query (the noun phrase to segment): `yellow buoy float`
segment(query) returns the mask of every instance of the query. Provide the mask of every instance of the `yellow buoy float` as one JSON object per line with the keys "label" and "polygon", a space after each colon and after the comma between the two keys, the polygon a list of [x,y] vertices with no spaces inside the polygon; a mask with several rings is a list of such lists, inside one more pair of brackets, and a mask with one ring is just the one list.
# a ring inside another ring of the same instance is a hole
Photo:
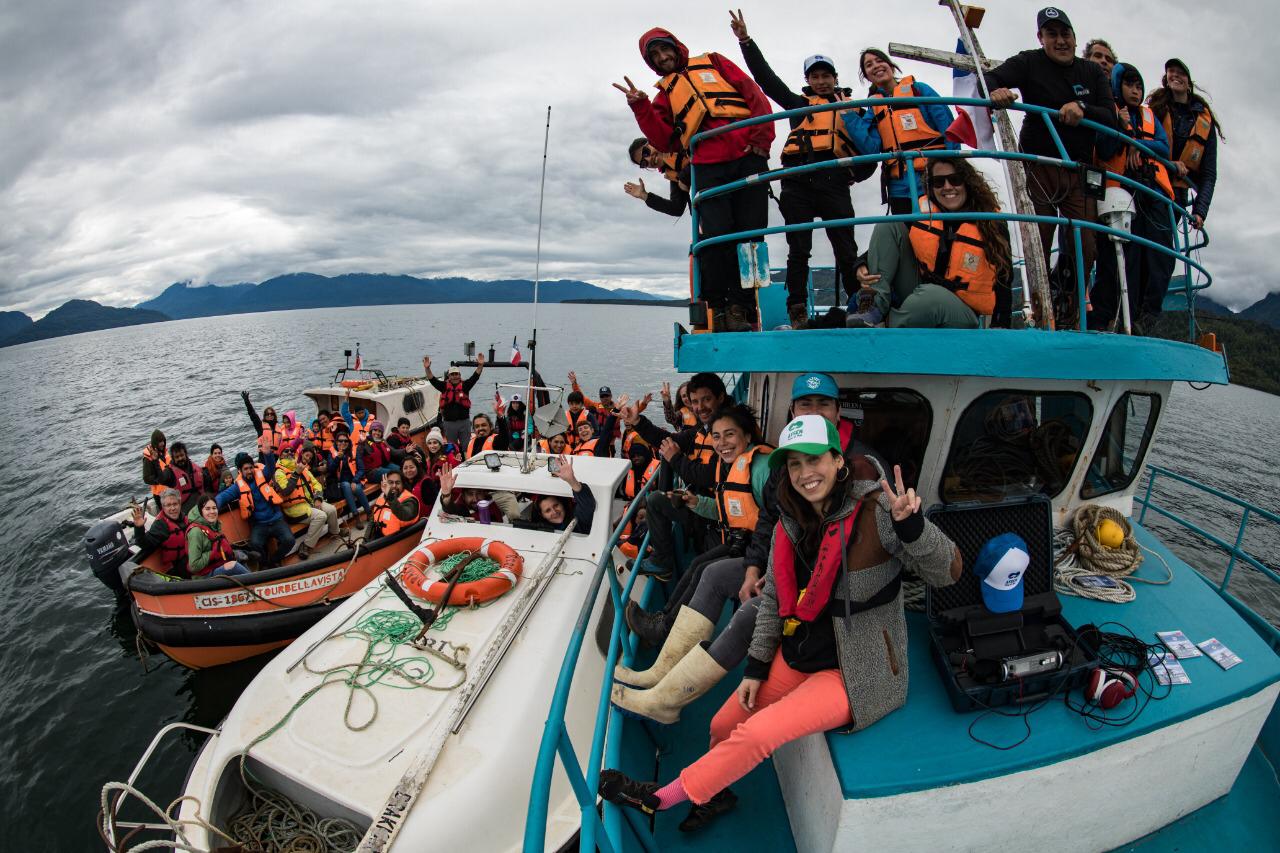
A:
{"label": "yellow buoy float", "polygon": [[1124,530],[1118,523],[1111,519],[1105,517],[1097,526],[1096,534],[1098,542],[1108,548],[1116,549],[1123,546],[1125,538]]}

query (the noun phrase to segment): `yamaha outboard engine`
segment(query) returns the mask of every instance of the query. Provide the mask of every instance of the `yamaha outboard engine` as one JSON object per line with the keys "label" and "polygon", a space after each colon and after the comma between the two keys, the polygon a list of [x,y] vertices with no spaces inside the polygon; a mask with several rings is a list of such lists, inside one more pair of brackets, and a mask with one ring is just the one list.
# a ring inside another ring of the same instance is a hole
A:
{"label": "yamaha outboard engine", "polygon": [[114,520],[104,520],[95,524],[85,535],[84,546],[90,567],[97,578],[118,593],[123,594],[124,590],[118,568],[131,557],[130,544],[121,524]]}

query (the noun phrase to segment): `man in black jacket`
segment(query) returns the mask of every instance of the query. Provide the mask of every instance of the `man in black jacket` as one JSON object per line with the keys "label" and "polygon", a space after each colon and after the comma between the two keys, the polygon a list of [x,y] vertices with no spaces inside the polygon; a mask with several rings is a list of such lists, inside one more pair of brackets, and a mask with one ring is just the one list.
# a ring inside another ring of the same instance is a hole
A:
{"label": "man in black jacket", "polygon": [[633,164],[643,169],[651,169],[663,173],[670,181],[670,197],[665,199],[646,190],[642,177],[636,182],[624,183],[624,191],[633,197],[641,200],[651,209],[677,218],[683,215],[689,204],[689,170],[684,153],[664,154],[649,144],[646,138],[640,136],[631,143],[628,154]]}
{"label": "man in black jacket", "polygon": [[[1092,164],[1095,131],[1080,125],[1084,118],[1113,129],[1118,125],[1110,81],[1100,65],[1077,56],[1075,32],[1065,11],[1048,6],[1037,13],[1039,48],[1018,53],[986,75],[993,103],[1005,108],[1018,98],[1011,89],[1018,89],[1027,104],[1059,110],[1053,123],[1068,157],[1077,163]],[[1037,215],[1096,221],[1097,201],[1085,196],[1081,172],[1040,163],[1027,164],[1028,192]],[[1058,159],[1062,156],[1042,118],[1028,114],[1022,126],[1019,143],[1023,152]],[[1073,325],[1078,316],[1074,306],[1076,287],[1074,275],[1062,285],[1064,291],[1055,302],[1060,309],[1059,321]],[[1080,240],[1086,276],[1096,257],[1093,231],[1080,228]],[[1060,261],[1074,270],[1074,244],[1065,230],[1059,235]],[[1047,264],[1053,243],[1053,223],[1038,226]]]}
{"label": "man in black jacket", "polygon": [[[748,69],[763,92],[785,110],[849,99],[850,90],[840,88],[833,59],[819,54],[806,58],[803,68],[807,85],[798,93],[792,92],[770,67],[747,30],[744,17],[731,11],[731,27],[738,40]],[[779,206],[787,225],[823,220],[849,218],[855,215],[850,194],[850,170],[832,167],[782,179]],[[780,159],[783,167],[792,167],[857,155],[836,110],[790,120],[792,129]],[[788,254],[786,277],[788,314],[792,328],[804,328],[808,319],[808,275],[813,236],[812,230],[787,232]],[[853,226],[826,229],[835,258],[838,277],[850,295],[856,290],[856,261],[858,253]],[[873,165],[863,177],[875,170]]]}
{"label": "man in black jacket", "polygon": [[485,362],[484,355],[478,353],[476,357],[476,368],[472,375],[464,381],[457,366],[449,366],[445,380],[441,380],[432,373],[430,356],[423,356],[423,364],[426,377],[433,387],[442,394],[439,409],[442,431],[447,441],[462,451],[471,431],[471,404],[469,393],[478,381]]}

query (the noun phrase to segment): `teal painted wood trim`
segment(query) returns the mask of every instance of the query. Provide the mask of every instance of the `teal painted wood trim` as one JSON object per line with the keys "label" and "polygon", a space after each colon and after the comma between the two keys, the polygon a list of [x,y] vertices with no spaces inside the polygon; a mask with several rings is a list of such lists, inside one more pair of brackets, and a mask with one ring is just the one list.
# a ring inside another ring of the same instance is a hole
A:
{"label": "teal painted wood trim", "polygon": [[1072,380],[1192,381],[1225,384],[1230,380],[1224,357],[1195,345],[1161,339],[1092,332],[986,329],[830,329],[745,333],[687,334],[677,325],[675,346],[676,368],[681,372],[799,372],[815,370],[837,373],[995,377]]}

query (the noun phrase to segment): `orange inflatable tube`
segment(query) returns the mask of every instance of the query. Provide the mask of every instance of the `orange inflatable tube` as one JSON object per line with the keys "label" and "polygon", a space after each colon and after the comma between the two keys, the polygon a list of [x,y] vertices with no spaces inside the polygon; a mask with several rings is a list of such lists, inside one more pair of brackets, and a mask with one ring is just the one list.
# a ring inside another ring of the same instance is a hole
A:
{"label": "orange inflatable tube", "polygon": [[522,574],[523,559],[514,549],[502,542],[478,537],[459,537],[422,546],[408,556],[400,577],[402,585],[413,594],[434,603],[440,603],[448,586],[446,582],[438,579],[429,583],[426,571],[439,562],[461,553],[477,554],[497,562],[499,567],[492,575],[472,582],[460,582],[455,586],[447,604],[457,606],[469,606],[498,598],[514,587]]}

